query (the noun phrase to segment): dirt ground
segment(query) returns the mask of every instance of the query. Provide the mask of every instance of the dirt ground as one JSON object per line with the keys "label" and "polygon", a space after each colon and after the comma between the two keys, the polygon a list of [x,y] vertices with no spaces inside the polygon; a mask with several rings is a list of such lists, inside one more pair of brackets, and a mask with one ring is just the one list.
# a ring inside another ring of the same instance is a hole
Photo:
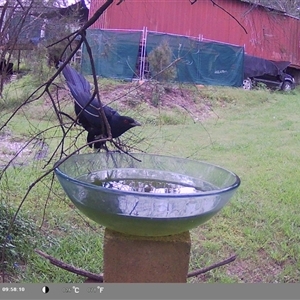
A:
{"label": "dirt ground", "polygon": [[201,90],[204,86],[194,86],[189,89],[183,87],[179,85],[171,84],[160,84],[156,82],[139,82],[135,82],[108,87],[100,89],[101,96],[104,104],[108,104],[116,102],[118,105],[126,109],[134,108],[136,106],[141,103],[145,103],[153,108],[159,108],[162,110],[168,110],[176,108],[183,109],[197,119],[206,119],[211,114],[211,104],[201,96]]}

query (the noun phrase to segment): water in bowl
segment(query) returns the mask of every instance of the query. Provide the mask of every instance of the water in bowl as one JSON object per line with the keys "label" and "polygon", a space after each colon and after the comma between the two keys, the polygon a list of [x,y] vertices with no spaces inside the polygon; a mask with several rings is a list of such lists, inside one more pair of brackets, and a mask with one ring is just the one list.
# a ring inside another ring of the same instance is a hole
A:
{"label": "water in bowl", "polygon": [[201,190],[191,186],[187,186],[177,183],[158,180],[152,180],[150,181],[146,179],[130,179],[100,180],[96,177],[91,183],[95,184],[95,185],[122,191],[133,192],[155,193],[158,194],[187,194],[200,192]]}
{"label": "water in bowl", "polygon": [[94,172],[81,176],[79,179],[83,181],[103,187],[128,192],[152,193],[157,194],[188,194],[199,193],[216,189],[216,187],[211,184],[200,179],[181,174],[157,170],[137,169],[132,169],[116,169]]}

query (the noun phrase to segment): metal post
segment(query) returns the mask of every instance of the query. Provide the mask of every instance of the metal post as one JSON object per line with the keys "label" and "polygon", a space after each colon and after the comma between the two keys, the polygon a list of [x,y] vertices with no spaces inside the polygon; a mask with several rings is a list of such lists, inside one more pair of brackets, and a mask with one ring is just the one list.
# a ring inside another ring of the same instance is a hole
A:
{"label": "metal post", "polygon": [[143,27],[142,36],[141,46],[140,61],[140,71],[139,69],[140,75],[139,73],[139,78],[142,82],[144,79],[145,68],[146,52],[146,48],[147,32],[147,28],[145,27]]}

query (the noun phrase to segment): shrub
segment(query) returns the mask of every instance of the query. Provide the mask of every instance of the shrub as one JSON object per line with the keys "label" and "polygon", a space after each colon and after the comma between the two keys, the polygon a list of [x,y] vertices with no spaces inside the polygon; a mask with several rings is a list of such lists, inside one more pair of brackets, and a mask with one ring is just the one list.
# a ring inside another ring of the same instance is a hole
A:
{"label": "shrub", "polygon": [[155,77],[156,80],[161,81],[171,81],[175,79],[176,75],[176,68],[174,65],[170,65],[172,61],[172,51],[167,41],[163,41],[159,46],[151,51],[148,56],[148,59],[152,76]]}

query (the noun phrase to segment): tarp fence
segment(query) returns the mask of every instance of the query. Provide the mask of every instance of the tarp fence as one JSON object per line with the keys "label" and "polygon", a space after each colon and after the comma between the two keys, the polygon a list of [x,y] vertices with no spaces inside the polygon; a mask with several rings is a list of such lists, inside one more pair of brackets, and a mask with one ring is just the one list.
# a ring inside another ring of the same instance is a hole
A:
{"label": "tarp fence", "polygon": [[[238,87],[242,85],[244,69],[244,47],[212,41],[205,41],[194,38],[164,33],[160,33],[142,30],[138,31],[108,30],[93,29],[87,30],[87,39],[91,48],[96,70],[96,74],[103,77],[127,80],[151,78],[154,74],[149,73],[149,67],[147,63],[147,57],[154,49],[166,42],[171,50],[173,65],[176,69],[175,81],[197,84],[209,85],[230,86]],[[92,74],[91,65],[88,53],[85,45],[83,49],[81,69],[84,74]]]}

